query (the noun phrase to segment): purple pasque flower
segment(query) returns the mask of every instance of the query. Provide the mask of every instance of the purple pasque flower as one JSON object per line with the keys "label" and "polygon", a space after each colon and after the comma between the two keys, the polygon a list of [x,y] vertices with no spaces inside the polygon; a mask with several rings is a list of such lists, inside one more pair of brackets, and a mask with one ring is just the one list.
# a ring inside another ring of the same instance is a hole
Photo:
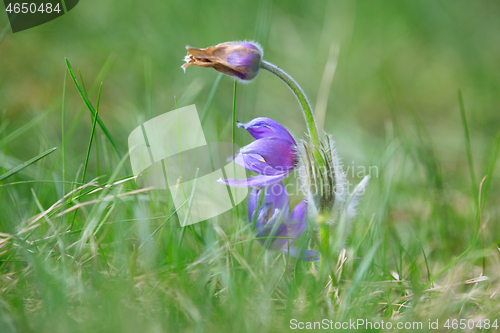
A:
{"label": "purple pasque flower", "polygon": [[246,124],[238,123],[237,126],[245,129],[257,140],[242,148],[241,149],[235,159],[236,163],[246,168],[259,174],[259,176],[246,179],[221,179],[218,181],[230,186],[241,187],[267,186],[280,181],[288,175],[295,167],[297,163],[296,142],[290,133],[281,125],[277,122],[269,118],[261,117],[253,120]]}
{"label": "purple pasque flower", "polygon": [[[271,250],[277,251],[281,251],[295,258],[302,260],[310,261],[319,259],[319,253],[315,251],[300,248],[295,246],[291,246],[304,232],[307,226],[306,211],[306,204],[303,200],[289,214],[289,200],[286,187],[281,181],[265,188],[259,187],[254,188],[250,195],[248,207],[248,216],[249,222],[254,224],[256,235],[260,242],[266,246]],[[264,193],[264,202],[260,207],[258,204],[261,193]]]}
{"label": "purple pasque flower", "polygon": [[263,55],[262,49],[256,42],[226,42],[220,44],[202,49],[194,48],[187,46],[188,53],[184,59],[186,63],[180,67],[184,69],[192,64],[199,67],[211,67],[220,72],[246,82],[254,78],[258,73],[260,68]]}

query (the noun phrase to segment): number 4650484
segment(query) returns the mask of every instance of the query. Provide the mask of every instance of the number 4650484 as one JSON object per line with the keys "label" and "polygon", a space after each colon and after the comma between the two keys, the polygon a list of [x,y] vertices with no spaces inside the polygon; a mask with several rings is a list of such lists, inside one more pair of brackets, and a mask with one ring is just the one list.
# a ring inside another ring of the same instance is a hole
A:
{"label": "number 4650484", "polygon": [[55,12],[60,13],[59,2],[54,7],[52,3],[43,3],[38,6],[34,3],[21,3],[23,4],[16,3],[14,4],[10,3],[5,10],[9,13],[46,13],[51,14],[49,13]]}
{"label": "number 4650484", "polygon": [[497,320],[492,321],[488,319],[487,319],[476,321],[470,318],[467,322],[466,319],[451,319],[453,320],[448,319],[445,324],[444,327],[448,329],[466,329],[466,328],[470,329],[474,329],[475,327],[481,329],[488,329],[493,328],[498,329],[498,327]]}

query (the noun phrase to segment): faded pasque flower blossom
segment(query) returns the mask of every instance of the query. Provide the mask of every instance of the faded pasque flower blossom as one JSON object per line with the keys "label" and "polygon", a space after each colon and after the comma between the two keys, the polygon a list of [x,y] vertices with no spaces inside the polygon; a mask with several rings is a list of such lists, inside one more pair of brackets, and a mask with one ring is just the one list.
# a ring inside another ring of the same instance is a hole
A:
{"label": "faded pasque flower blossom", "polygon": [[[249,199],[248,210],[248,218],[250,223],[254,223],[254,228],[259,241],[270,250],[281,251],[295,258],[308,261],[319,259],[319,255],[316,251],[304,249],[294,246],[290,246],[305,232],[307,223],[306,216],[306,204],[304,201],[300,203],[289,213],[289,200],[287,190],[282,181],[265,188],[258,187],[253,189]],[[264,203],[258,208],[259,197],[264,192]]]}
{"label": "faded pasque flower blossom", "polygon": [[262,117],[253,119],[253,120],[246,124],[238,123],[238,127],[243,127],[257,140],[241,148],[235,159],[236,163],[246,168],[259,174],[259,176],[247,179],[220,179],[219,182],[232,186],[242,187],[265,186],[278,182],[284,178],[293,170],[297,163],[296,146],[296,142],[290,133],[281,125],[277,122],[269,118]]}
{"label": "faded pasque flower blossom", "polygon": [[254,42],[226,42],[214,46],[202,49],[194,48],[187,46],[188,53],[184,59],[187,62],[181,67],[184,69],[190,65],[202,67],[211,67],[220,72],[236,78],[245,82],[251,80],[258,74],[263,56],[263,52],[260,46]]}

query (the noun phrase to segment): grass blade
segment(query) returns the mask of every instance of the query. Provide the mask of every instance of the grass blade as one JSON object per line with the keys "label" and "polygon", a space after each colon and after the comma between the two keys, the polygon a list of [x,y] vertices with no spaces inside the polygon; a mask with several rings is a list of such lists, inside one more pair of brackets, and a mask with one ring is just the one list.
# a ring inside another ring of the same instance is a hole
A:
{"label": "grass blade", "polygon": [[[367,253],[358,269],[355,274],[352,284],[348,290],[344,300],[345,304],[348,304],[350,300],[353,295],[358,289],[359,285],[365,276],[373,262],[376,254],[381,244],[381,241],[377,241]],[[344,316],[347,308],[344,308]]]}
{"label": "grass blade", "polygon": [[202,113],[201,120],[201,124],[203,125],[205,121],[208,114],[209,109],[212,104],[215,94],[224,74],[220,73],[215,80],[210,92],[204,109]]}
{"label": "grass blade", "polygon": [[30,121],[24,125],[8,135],[0,141],[0,146],[4,146],[4,145],[18,137],[33,127],[40,122],[48,115],[53,111],[57,109],[57,107],[59,104],[59,100],[56,100],[55,102],[51,104],[47,110]]}
{"label": "grass blade", "polygon": [[6,129],[10,122],[3,117],[2,118],[2,123],[0,125],[0,134],[2,134],[5,129]]}
{"label": "grass blade", "polygon": [[[111,54],[106,61],[91,86],[88,96],[91,100],[93,98],[95,91],[98,87],[100,82],[102,82],[106,76],[114,62],[115,57],[114,54]],[[85,106],[83,104],[77,114],[72,121],[68,131],[67,138],[68,140],[71,139],[76,129],[79,127]]]}
{"label": "grass blade", "polygon": [[486,179],[483,186],[481,200],[482,201],[481,205],[484,206],[484,202],[486,199],[487,194],[491,181],[493,177],[493,172],[494,172],[500,149],[500,132],[498,132],[496,136],[494,145],[492,149],[486,175]]}
{"label": "grass blade", "polygon": [[152,94],[153,90],[152,69],[152,63],[151,58],[145,56],[144,61],[144,68],[145,90],[146,105],[147,115],[147,119],[152,119],[153,117],[153,99]]}
{"label": "grass blade", "polygon": [[469,165],[470,175],[471,179],[472,193],[477,206],[478,200],[477,193],[477,187],[476,183],[474,167],[473,162],[471,150],[469,131],[466,117],[462,94],[460,90],[458,92],[458,96],[461,114],[462,121],[464,129],[465,138],[465,142],[467,154]]}
{"label": "grass blade", "polygon": [[66,58],[66,63],[71,76],[78,91],[92,115],[92,116],[97,118],[97,122],[105,135],[110,142],[116,154],[121,161],[122,157],[118,150],[116,145],[109,132],[104,124],[100,118],[98,117],[94,108],[84,91],[78,82],[72,68],[70,63]]}
{"label": "grass blade", "polygon": [[45,157],[56,150],[57,148],[58,147],[54,147],[42,153],[31,159],[12,169],[6,173],[0,176],[0,182],[17,173],[24,169],[30,165]]}
{"label": "grass blade", "polygon": [[[232,123],[232,156],[235,157],[236,153],[235,149],[236,139],[236,108],[237,86],[237,81],[234,81],[234,89],[233,102]],[[237,198],[232,198],[232,194],[230,197],[231,197],[233,201],[232,203],[234,207],[236,214],[236,218],[238,222],[239,220],[239,215],[238,206],[233,203],[237,202]],[[233,162],[233,174],[236,175],[236,166]]]}
{"label": "grass blade", "polygon": [[7,23],[4,28],[0,33],[0,43],[1,43],[8,32],[10,27],[10,22],[7,22]]}
{"label": "grass blade", "polygon": [[66,164],[66,158],[65,153],[66,149],[65,132],[65,100],[66,92],[67,80],[68,70],[66,69],[64,78],[63,89],[62,103],[61,116],[61,127],[62,149],[62,178],[63,184],[62,182],[63,196],[65,193],[65,186]]}
{"label": "grass blade", "polygon": [[340,50],[340,44],[334,41],[332,41],[330,48],[329,56],[323,73],[316,102],[315,111],[318,127],[321,131],[324,127],[326,114],[329,96],[334,76],[336,71]]}
{"label": "grass blade", "polygon": [[91,132],[87,153],[86,158],[82,175],[82,181],[80,182],[84,183],[86,173],[92,145],[92,143],[94,136],[96,124],[98,117],[99,106],[101,94],[102,84],[101,85],[98,93],[97,106],[95,115],[93,118],[92,130]]}

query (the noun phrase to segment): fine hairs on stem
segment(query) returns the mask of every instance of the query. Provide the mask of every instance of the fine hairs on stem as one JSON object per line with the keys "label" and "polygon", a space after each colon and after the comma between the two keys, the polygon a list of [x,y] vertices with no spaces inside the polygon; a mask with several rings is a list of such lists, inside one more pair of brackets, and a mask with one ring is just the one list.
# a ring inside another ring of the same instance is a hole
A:
{"label": "fine hairs on stem", "polygon": [[278,67],[262,59],[261,68],[266,70],[275,75],[283,81],[292,91],[295,95],[299,102],[303,111],[304,116],[313,148],[315,157],[317,161],[320,166],[324,166],[324,162],[322,157],[318,149],[320,146],[320,141],[319,136],[318,129],[311,106],[307,97],[302,89],[296,81],[289,75],[284,71]]}

